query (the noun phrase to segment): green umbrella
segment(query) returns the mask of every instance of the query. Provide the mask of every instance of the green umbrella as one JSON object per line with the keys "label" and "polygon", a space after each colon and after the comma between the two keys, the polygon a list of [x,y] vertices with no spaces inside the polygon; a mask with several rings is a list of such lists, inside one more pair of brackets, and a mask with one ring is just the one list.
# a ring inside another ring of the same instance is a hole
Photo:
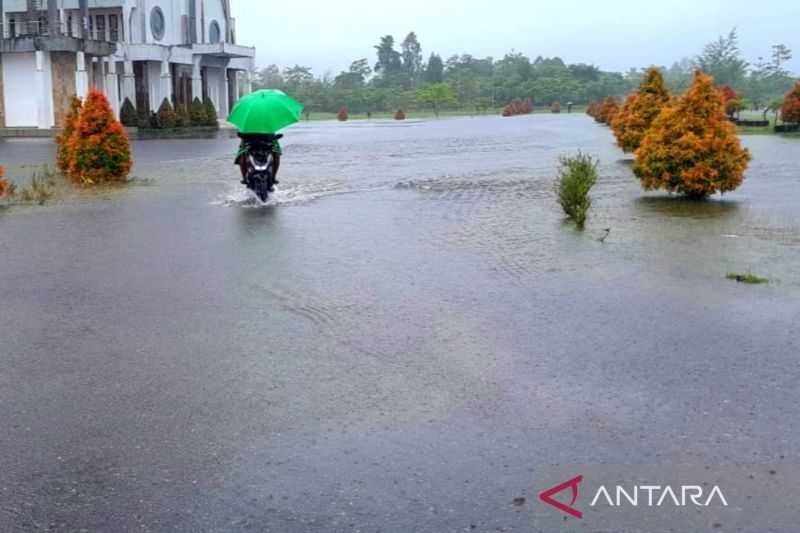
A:
{"label": "green umbrella", "polygon": [[274,134],[283,128],[299,121],[303,110],[303,105],[281,91],[271,89],[258,91],[244,97],[239,101],[228,118],[228,121],[237,127],[243,134]]}

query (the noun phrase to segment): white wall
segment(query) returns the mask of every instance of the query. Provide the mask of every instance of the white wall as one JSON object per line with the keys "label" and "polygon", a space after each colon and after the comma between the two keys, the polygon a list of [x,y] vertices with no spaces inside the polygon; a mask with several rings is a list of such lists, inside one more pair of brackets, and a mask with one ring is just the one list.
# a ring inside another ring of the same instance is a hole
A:
{"label": "white wall", "polygon": [[[204,32],[206,44],[210,42],[209,37],[209,32],[212,21],[216,21],[219,25],[221,33],[221,42],[224,42],[226,33],[226,22],[222,5],[222,0],[202,0],[199,2],[203,5],[205,20],[205,27]],[[200,12],[198,12],[198,25],[201,23]]]}
{"label": "white wall", "polygon": [[36,72],[36,64],[35,53],[22,53],[4,54],[2,63],[4,86],[4,99],[7,127],[34,127],[38,126],[39,109],[42,87],[36,87],[33,82]]}
{"label": "white wall", "polygon": [[214,104],[215,108],[219,111],[221,109],[220,104],[222,77],[222,68],[207,67],[206,70],[206,76],[208,92],[208,95]]}
{"label": "white wall", "polygon": [[148,62],[147,65],[148,71],[149,93],[151,111],[157,111],[165,97],[171,96],[167,94],[161,94],[161,64],[158,62]]}

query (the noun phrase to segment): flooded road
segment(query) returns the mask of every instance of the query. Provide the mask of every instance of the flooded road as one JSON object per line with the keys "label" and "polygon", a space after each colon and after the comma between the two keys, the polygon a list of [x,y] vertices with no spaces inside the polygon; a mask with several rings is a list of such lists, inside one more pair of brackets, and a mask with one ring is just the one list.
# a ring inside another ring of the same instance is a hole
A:
{"label": "flooded road", "polygon": [[[701,203],[642,191],[608,131],[581,115],[415,122],[300,125],[287,131],[280,189],[268,206],[258,206],[237,183],[233,139],[135,142],[135,175],[143,180],[121,191],[70,197],[48,207],[0,209],[0,530],[68,531],[531,531],[539,465],[595,463],[702,464],[799,462],[800,451],[800,140],[769,136],[744,138],[754,157],[744,185],[738,192]],[[580,149],[601,158],[601,176],[585,233],[565,224],[552,190],[557,158]],[[15,140],[0,143],[0,160],[14,177],[53,157],[49,141]],[[771,279],[769,286],[748,287],[725,280],[725,273],[749,271]]]}

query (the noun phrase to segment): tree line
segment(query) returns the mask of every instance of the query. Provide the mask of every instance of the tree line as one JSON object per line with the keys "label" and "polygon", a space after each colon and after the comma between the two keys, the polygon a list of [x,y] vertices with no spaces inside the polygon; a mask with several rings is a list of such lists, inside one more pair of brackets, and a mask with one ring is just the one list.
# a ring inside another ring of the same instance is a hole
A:
{"label": "tree line", "polygon": [[[569,64],[559,57],[530,57],[515,50],[498,59],[491,57],[478,58],[468,54],[454,55],[446,59],[433,52],[425,59],[422,46],[416,34],[411,31],[399,45],[391,35],[383,36],[374,47],[376,59],[362,58],[353,61],[348,69],[336,75],[328,74],[316,76],[308,66],[296,65],[282,69],[274,63],[258,71],[254,85],[258,88],[279,88],[301,100],[309,112],[338,112],[344,107],[352,113],[387,112],[426,108],[437,112],[444,108],[478,112],[493,112],[516,99],[532,101],[536,106],[551,106],[554,102],[584,104],[611,96],[621,97],[637,89],[647,69],[631,69],[626,73],[604,71],[595,65],[582,63]],[[694,71],[699,68],[714,77],[718,83],[732,86],[755,108],[766,107],[770,101],[781,97],[792,87],[793,77],[785,67],[792,57],[791,49],[781,44],[773,46],[768,56],[759,58],[752,64],[745,60],[738,44],[736,29],[710,43],[694,58],[687,58],[660,69],[668,86],[674,92],[684,92],[692,82]]]}

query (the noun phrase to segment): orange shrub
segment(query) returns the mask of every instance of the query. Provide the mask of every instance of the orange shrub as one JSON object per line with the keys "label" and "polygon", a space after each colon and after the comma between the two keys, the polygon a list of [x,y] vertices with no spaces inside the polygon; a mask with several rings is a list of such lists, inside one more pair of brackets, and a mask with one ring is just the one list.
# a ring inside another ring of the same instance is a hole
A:
{"label": "orange shrub", "polygon": [[527,114],[533,113],[533,104],[530,98],[523,99],[515,98],[503,109],[502,115],[505,117]]}
{"label": "orange shrub", "polygon": [[404,120],[406,119],[406,115],[404,111],[402,110],[397,110],[394,116],[394,119],[397,120]]}
{"label": "orange shrub", "polygon": [[601,105],[598,113],[595,119],[599,122],[605,124],[611,124],[615,118],[619,111],[619,105],[615,97],[609,96]]}
{"label": "orange shrub", "polygon": [[70,102],[70,106],[67,114],[65,118],[62,130],[56,138],[57,148],[57,159],[56,163],[57,167],[62,174],[67,174],[70,156],[69,152],[68,143],[76,127],[82,107],[82,101],[76,96],[72,96]]}
{"label": "orange shrub", "polygon": [[124,181],[130,172],[132,161],[129,140],[121,123],[115,119],[108,101],[104,94],[96,90],[92,89],[86,99],[73,132],[66,145],[69,155],[67,174],[72,181],[82,184],[91,184]]}
{"label": "orange shrub", "polygon": [[655,119],[670,101],[670,96],[662,75],[659,69],[655,67],[648,69],[636,94],[628,97],[622,108],[611,124],[619,146],[625,153],[633,153],[640,145],[642,140]]}
{"label": "orange shrub", "polygon": [[13,191],[13,185],[9,180],[4,177],[5,171],[4,167],[0,165],[0,199],[10,196]]}
{"label": "orange shrub", "polygon": [[551,112],[555,114],[557,114],[561,113],[561,107],[560,102],[556,101],[551,104]]}
{"label": "orange shrub", "polygon": [[602,105],[601,103],[596,101],[592,101],[589,105],[587,109],[587,114],[591,117],[596,119],[600,112],[600,109]]}
{"label": "orange shrub", "polygon": [[795,124],[800,123],[800,81],[797,81],[793,89],[786,94],[782,108],[782,120],[787,123]]}
{"label": "orange shrub", "polygon": [[342,107],[339,111],[337,115],[337,119],[343,122],[348,120],[349,116],[348,110],[347,107]]}
{"label": "orange shrub", "polygon": [[734,126],[726,117],[721,95],[714,87],[714,79],[698,71],[688,92],[665,108],[654,121],[636,153],[634,171],[646,190],[661,189],[697,197],[704,197],[718,192],[722,193],[736,189],[742,182],[750,157],[750,152],[742,147]]}

